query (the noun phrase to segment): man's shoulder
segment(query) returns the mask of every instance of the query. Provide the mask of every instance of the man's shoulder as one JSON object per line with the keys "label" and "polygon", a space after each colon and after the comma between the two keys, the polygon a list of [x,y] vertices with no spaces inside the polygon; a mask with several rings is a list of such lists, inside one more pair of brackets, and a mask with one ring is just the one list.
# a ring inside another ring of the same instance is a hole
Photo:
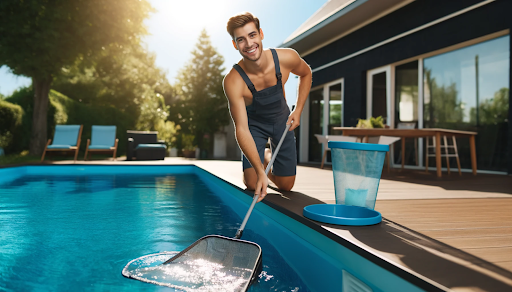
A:
{"label": "man's shoulder", "polygon": [[279,61],[284,65],[288,65],[297,62],[300,58],[299,54],[293,49],[289,48],[275,48],[276,52],[278,55]]}
{"label": "man's shoulder", "polygon": [[223,83],[224,88],[230,87],[229,88],[237,87],[241,87],[243,84],[243,80],[239,73],[234,68],[230,68],[232,69],[225,75]]}
{"label": "man's shoulder", "polygon": [[287,57],[291,57],[298,56],[298,52],[291,48],[274,48],[274,49],[279,56]]}

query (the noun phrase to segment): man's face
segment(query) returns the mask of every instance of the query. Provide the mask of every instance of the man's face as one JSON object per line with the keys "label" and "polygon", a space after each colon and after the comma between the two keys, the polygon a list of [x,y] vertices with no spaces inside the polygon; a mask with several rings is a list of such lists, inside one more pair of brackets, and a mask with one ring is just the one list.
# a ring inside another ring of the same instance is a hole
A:
{"label": "man's face", "polygon": [[234,36],[233,45],[240,53],[244,58],[253,61],[257,61],[261,57],[263,49],[262,46],[262,41],[264,37],[263,33],[261,29],[258,31],[255,24],[251,22],[242,27],[238,28],[234,30]]}

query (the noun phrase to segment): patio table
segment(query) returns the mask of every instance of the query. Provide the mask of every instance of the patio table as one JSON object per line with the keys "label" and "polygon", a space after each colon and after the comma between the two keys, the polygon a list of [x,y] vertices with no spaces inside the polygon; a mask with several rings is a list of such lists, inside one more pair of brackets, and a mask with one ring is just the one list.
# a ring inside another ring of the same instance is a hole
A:
{"label": "patio table", "polygon": [[[414,129],[398,129],[376,128],[366,129],[368,128],[340,127],[334,127],[333,130],[340,130],[346,136],[354,136],[366,138],[366,141],[369,136],[394,136],[402,138],[402,149],[405,149],[405,138],[435,137],[435,147],[436,151],[435,153],[437,173],[438,178],[442,176],[441,167],[441,145],[440,143],[442,135],[469,138],[472,170],[473,174],[477,175],[477,164],[476,157],[475,138],[477,132],[453,130],[449,129],[434,128]],[[405,151],[402,151],[402,168],[404,167]]]}

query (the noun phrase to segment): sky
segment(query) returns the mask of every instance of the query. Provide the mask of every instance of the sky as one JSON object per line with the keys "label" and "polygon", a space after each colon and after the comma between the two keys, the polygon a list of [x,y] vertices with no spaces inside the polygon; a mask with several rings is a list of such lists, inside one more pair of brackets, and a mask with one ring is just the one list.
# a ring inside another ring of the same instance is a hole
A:
{"label": "sky", "polygon": [[[262,0],[256,1],[236,0],[148,0],[157,11],[144,22],[150,34],[144,38],[144,42],[149,51],[156,54],[156,65],[166,71],[169,82],[174,83],[178,72],[191,58],[191,52],[196,44],[201,31],[205,29],[210,37],[213,45],[225,60],[224,67],[226,71],[239,61],[241,57],[238,51],[233,48],[230,37],[226,30],[227,19],[240,12],[249,11],[259,18],[261,27],[264,33],[263,48],[277,47],[303,23],[328,1],[326,0]],[[5,66],[0,69],[0,93],[7,96],[20,87],[30,85],[31,80],[25,77],[19,77],[9,73],[9,69]],[[290,106],[296,102],[296,96],[297,78],[290,78],[285,86],[287,99]]]}

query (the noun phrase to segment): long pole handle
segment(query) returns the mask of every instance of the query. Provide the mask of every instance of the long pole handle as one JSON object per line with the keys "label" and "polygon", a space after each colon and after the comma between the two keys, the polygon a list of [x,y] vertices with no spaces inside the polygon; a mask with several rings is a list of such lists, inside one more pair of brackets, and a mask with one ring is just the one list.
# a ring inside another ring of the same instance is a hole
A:
{"label": "long pole handle", "polygon": [[[246,214],[244,219],[242,223],[235,236],[236,240],[237,239],[241,238],[243,231],[248,220],[257,201],[260,195],[261,194],[255,194],[253,198],[253,200],[247,213]],[[283,134],[278,144],[275,149],[271,159],[267,166],[265,171],[265,175],[267,176],[274,162],[280,148],[289,129],[291,125],[292,124],[288,124]]]}

